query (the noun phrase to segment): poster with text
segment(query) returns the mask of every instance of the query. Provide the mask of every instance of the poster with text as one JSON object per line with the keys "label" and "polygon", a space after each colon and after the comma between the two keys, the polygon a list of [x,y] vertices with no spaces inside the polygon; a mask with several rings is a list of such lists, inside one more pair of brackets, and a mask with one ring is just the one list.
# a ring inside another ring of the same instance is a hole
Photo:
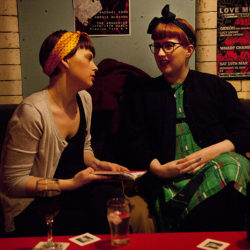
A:
{"label": "poster with text", "polygon": [[250,13],[249,0],[218,0],[217,25],[217,75],[223,78],[228,79],[250,79],[249,63],[250,61]]}
{"label": "poster with text", "polygon": [[83,31],[93,36],[104,36],[115,35],[119,36],[124,35],[130,35],[130,0],[73,0],[74,10],[75,26],[75,30]]}

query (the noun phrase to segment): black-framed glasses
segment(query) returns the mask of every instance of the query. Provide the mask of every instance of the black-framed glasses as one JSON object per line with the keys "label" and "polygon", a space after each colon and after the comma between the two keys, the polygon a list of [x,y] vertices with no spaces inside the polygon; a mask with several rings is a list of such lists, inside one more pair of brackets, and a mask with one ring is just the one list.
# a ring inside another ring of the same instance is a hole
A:
{"label": "black-framed glasses", "polygon": [[175,47],[177,44],[181,45],[181,43],[170,42],[166,42],[162,44],[157,43],[149,44],[150,49],[153,54],[158,54],[161,48],[162,48],[164,52],[168,54],[173,53],[173,51],[179,47],[181,46]]}

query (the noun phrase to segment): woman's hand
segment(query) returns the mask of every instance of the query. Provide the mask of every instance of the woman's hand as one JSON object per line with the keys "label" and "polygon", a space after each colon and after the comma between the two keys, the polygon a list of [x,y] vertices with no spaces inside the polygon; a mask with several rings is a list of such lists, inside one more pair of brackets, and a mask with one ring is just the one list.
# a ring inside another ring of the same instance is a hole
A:
{"label": "woman's hand", "polygon": [[81,187],[93,181],[104,180],[110,179],[110,178],[106,176],[96,175],[94,173],[94,169],[90,167],[88,167],[88,168],[81,171],[76,174],[75,175],[72,179],[60,179],[59,182],[62,189],[63,190],[73,190]]}
{"label": "woman's hand", "polygon": [[84,152],[84,158],[85,164],[86,166],[94,168],[96,170],[100,170],[117,171],[129,171],[127,168],[118,164],[109,162],[107,161],[102,161],[96,158],[92,152],[86,151],[88,152]]}
{"label": "woman's hand", "polygon": [[69,180],[60,180],[60,184],[64,187],[61,188],[64,190],[71,190],[76,189],[93,181],[103,180],[107,180],[111,178],[107,176],[97,175],[93,174],[95,170],[100,170],[119,171],[128,171],[128,169],[118,164],[108,162],[104,161],[98,161],[94,168],[90,167],[79,172],[71,179]]}
{"label": "woman's hand", "polygon": [[[59,183],[62,191],[69,190],[74,190],[79,188],[93,181],[104,180],[110,179],[111,178],[107,176],[97,175],[94,174],[94,169],[90,167],[76,173],[72,179],[59,179]],[[35,177],[31,177],[33,178],[30,178],[26,185],[26,191],[27,195],[29,195],[33,196],[34,194],[35,189],[37,180],[42,178]]]}
{"label": "woman's hand", "polygon": [[215,158],[221,154],[221,153],[234,151],[235,150],[234,146],[231,141],[227,140],[224,140],[224,141],[214,144],[208,147],[202,149],[184,158],[179,160],[178,163],[181,167],[181,173],[194,173],[198,171],[201,168],[209,161]]}
{"label": "woman's hand", "polygon": [[181,170],[184,164],[178,164],[178,160],[176,160],[163,164],[162,164],[156,159],[155,159],[151,162],[150,167],[150,171],[155,175],[161,178],[173,178],[178,176],[181,174]]}
{"label": "woman's hand", "polygon": [[[198,158],[186,159],[186,158],[179,160],[175,160],[164,164],[160,164],[159,161],[156,159],[151,162],[150,169],[151,172],[161,178],[173,178],[185,173],[191,173],[191,172],[186,170],[190,169],[197,171],[206,164],[204,163],[200,164],[201,159],[199,156]],[[156,161],[159,162],[155,164],[152,162]]]}
{"label": "woman's hand", "polygon": [[118,164],[105,161],[100,161],[100,160],[96,163],[95,168],[95,170],[101,170],[116,171],[130,171],[127,168]]}
{"label": "woman's hand", "polygon": [[162,178],[172,178],[185,173],[192,174],[196,172],[200,169],[209,161],[215,158],[221,154],[221,153],[226,152],[234,151],[234,146],[229,140],[225,140],[223,141],[205,148],[191,154],[184,158],[179,160],[175,160],[164,164],[160,164],[160,162],[156,159],[153,160],[150,165],[150,169],[152,173]]}

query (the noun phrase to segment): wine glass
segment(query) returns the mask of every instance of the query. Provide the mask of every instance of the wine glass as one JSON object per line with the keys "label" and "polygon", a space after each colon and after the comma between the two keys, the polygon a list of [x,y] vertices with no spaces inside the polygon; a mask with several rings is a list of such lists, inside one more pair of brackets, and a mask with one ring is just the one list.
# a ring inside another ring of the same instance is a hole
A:
{"label": "wine glass", "polygon": [[36,183],[35,196],[35,200],[37,208],[38,214],[45,219],[48,229],[48,240],[40,247],[43,249],[62,249],[61,243],[55,242],[53,240],[52,227],[54,219],[55,216],[59,213],[60,207],[60,197],[61,191],[59,183],[60,182],[56,179],[39,179]]}

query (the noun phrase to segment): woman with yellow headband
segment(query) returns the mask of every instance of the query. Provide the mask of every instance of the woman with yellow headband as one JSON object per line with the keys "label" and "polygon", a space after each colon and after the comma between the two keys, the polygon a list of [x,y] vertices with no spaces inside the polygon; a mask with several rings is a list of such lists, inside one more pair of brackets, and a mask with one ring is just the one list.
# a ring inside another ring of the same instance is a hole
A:
{"label": "woman with yellow headband", "polygon": [[54,222],[54,234],[78,234],[86,232],[99,233],[109,233],[105,208],[106,200],[112,197],[121,195],[121,188],[109,182],[93,182],[107,178],[93,174],[94,170],[127,171],[125,167],[95,158],[91,145],[91,138],[90,131],[92,104],[90,95],[84,90],[92,87],[97,67],[93,60],[95,53],[94,47],[87,33],[61,31],[57,31],[46,38],[40,50],[40,63],[45,74],[49,75],[50,81],[48,87],[24,99],[22,103],[18,106],[9,123],[2,153],[1,196],[5,221],[5,232],[13,232],[17,236],[23,236],[40,235],[45,223],[37,214],[32,196],[34,192],[37,180],[41,178],[58,178],[63,194],[63,204],[60,212]]}

